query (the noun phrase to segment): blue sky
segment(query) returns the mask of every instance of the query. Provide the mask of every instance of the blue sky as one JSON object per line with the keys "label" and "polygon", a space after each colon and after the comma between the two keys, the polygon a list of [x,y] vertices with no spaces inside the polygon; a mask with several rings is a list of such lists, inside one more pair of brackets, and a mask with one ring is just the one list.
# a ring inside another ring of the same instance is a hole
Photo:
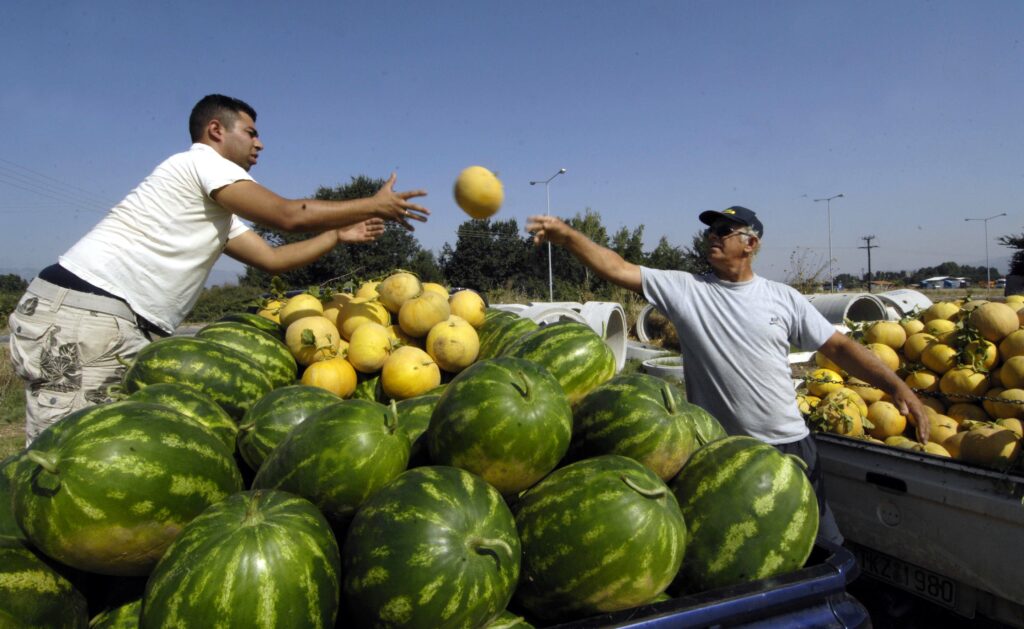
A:
{"label": "blue sky", "polygon": [[[432,219],[415,232],[422,245],[437,252],[466,218],[452,201],[451,186],[460,169],[478,163],[499,172],[507,199],[498,217],[519,219],[545,210],[544,188],[527,183],[568,169],[550,185],[552,213],[566,217],[589,208],[599,213],[610,232],[643,224],[648,249],[663,235],[676,245],[690,245],[700,211],[742,204],[758,212],[767,229],[756,271],[782,281],[795,267],[827,264],[827,205],[812,199],[843,193],[831,206],[833,271],[860,274],[867,266],[864,236],[872,235],[874,270],[911,270],[948,260],[981,266],[985,260],[984,223],[963,220],[1008,213],[988,222],[990,263],[1005,272],[1010,251],[996,242],[998,235],[1023,233],[1024,3],[1013,0],[978,2],[939,1],[463,2],[50,2],[7,0],[0,8],[0,70],[5,84],[0,97],[0,270],[30,275],[54,260],[165,157],[188,147],[187,116],[196,99],[213,91],[240,97],[255,106],[265,150],[252,175],[284,196],[303,197],[361,174],[380,178],[397,171],[399,189],[426,188]],[[221,280],[238,265],[218,265]]]}

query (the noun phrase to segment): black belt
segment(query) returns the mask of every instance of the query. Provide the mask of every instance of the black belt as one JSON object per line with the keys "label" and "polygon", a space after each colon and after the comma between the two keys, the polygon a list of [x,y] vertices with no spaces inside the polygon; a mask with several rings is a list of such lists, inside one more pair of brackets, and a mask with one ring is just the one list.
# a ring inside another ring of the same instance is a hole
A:
{"label": "black belt", "polygon": [[[57,286],[78,292],[101,296],[117,300],[124,303],[131,310],[126,300],[88,282],[70,271],[59,264],[53,264],[40,271],[37,277]],[[168,336],[168,333],[132,310],[139,328],[144,331],[164,337]]]}

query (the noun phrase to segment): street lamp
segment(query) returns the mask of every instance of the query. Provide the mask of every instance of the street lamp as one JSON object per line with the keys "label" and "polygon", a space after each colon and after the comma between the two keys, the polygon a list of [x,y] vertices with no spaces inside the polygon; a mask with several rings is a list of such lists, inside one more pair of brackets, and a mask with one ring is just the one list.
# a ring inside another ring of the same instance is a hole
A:
{"label": "street lamp", "polygon": [[831,200],[838,198],[843,198],[844,194],[840,193],[826,198],[819,198],[812,200],[815,202],[825,201],[827,204],[828,228],[828,260],[830,284],[830,292],[834,292],[834,281],[832,267],[832,262],[833,258],[832,254],[831,233],[831,223],[830,204]]}
{"label": "street lamp", "polygon": [[987,222],[992,219],[1004,216],[1007,216],[1006,212],[984,218],[965,218],[964,221],[981,221],[984,223],[985,241],[986,269],[986,288],[991,288],[990,270],[988,246],[988,237]]}
{"label": "street lamp", "polygon": [[[546,215],[550,215],[550,203],[549,184],[554,178],[566,172],[566,168],[562,168],[546,180],[541,181],[539,180],[529,182],[531,186],[540,183],[544,184],[545,188],[547,203]],[[549,301],[553,303],[553,284],[552,257],[551,242],[547,242],[549,269],[548,268],[549,290]]]}

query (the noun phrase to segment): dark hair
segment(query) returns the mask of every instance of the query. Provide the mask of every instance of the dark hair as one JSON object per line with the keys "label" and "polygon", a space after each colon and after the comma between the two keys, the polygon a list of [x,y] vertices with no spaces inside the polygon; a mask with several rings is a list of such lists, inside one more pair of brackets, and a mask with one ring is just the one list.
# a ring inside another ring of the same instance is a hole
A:
{"label": "dark hair", "polygon": [[239,99],[218,94],[211,94],[203,97],[194,107],[189,117],[189,130],[192,142],[197,142],[202,138],[204,130],[211,120],[218,119],[226,126],[231,127],[238,118],[238,111],[248,114],[255,122],[256,118],[256,112],[250,105]]}

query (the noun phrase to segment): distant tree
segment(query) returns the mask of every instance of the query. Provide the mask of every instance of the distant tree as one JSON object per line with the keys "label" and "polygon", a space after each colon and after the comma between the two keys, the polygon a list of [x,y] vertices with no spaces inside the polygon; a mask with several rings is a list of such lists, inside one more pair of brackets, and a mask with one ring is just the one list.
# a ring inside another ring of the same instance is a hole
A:
{"label": "distant tree", "polygon": [[999,237],[999,242],[1004,246],[1015,250],[1011,258],[1009,270],[1009,274],[1014,275],[1024,275],[1024,233],[1016,235],[1007,235]]}
{"label": "distant tree", "polygon": [[654,249],[646,255],[645,265],[651,268],[671,270],[679,270],[686,266],[687,260],[685,251],[680,247],[671,245],[666,237],[662,236]]}
{"label": "distant tree", "polygon": [[815,256],[808,248],[797,248],[790,254],[789,265],[785,272],[785,283],[802,293],[807,294],[817,292],[822,283],[822,278],[828,263],[819,256]]}
{"label": "distant tree", "polygon": [[611,237],[610,248],[627,261],[636,264],[641,264],[644,262],[643,241],[643,233],[645,228],[642,224],[631,231],[624,226]]}
{"label": "distant tree", "polygon": [[[383,235],[371,244],[339,246],[308,266],[282,274],[282,279],[289,288],[302,288],[324,284],[339,286],[349,283],[355,284],[368,279],[380,278],[395,269],[401,268],[415,271],[422,277],[438,278],[440,272],[429,251],[423,250],[413,235],[398,224],[388,222]],[[320,187],[313,198],[321,200],[347,200],[372,196],[385,184],[385,179],[373,179],[360,175],[351,179],[350,183],[332,188]],[[254,230],[273,246],[310,238],[310,233],[292,234],[254,224]],[[248,267],[241,281],[243,284],[270,287],[270,275],[252,267]]]}
{"label": "distant tree", "polygon": [[455,246],[447,243],[443,246],[439,261],[440,269],[450,286],[470,288],[486,291],[501,287],[524,291],[539,288],[538,279],[530,278],[531,270],[536,275],[535,253],[529,239],[520,235],[517,220],[494,221],[486,219],[482,220],[467,220],[458,227]]}
{"label": "distant tree", "polygon": [[28,282],[20,276],[16,274],[4,274],[0,276],[0,292],[7,293],[22,293],[28,288]]}

